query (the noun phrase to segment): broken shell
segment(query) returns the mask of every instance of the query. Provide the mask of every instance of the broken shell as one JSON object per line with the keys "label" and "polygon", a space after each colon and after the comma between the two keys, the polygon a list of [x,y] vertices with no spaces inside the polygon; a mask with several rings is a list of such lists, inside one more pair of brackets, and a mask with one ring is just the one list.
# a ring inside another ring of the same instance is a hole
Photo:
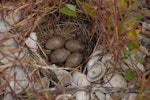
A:
{"label": "broken shell", "polygon": [[115,100],[110,96],[112,95],[106,94],[106,100]]}
{"label": "broken shell", "polygon": [[85,74],[78,72],[74,72],[72,75],[73,82],[77,85],[77,86],[82,87],[90,86],[90,83],[87,79]]}
{"label": "broken shell", "polygon": [[143,73],[145,70],[145,69],[143,65],[143,64],[140,63],[131,59],[122,59],[124,60],[120,63],[120,68],[121,66],[122,70],[125,70],[129,68],[130,68],[134,70],[134,69],[138,69],[142,71]]}
{"label": "broken shell", "polygon": [[104,76],[106,69],[107,68],[105,68],[103,63],[99,61],[96,61],[94,65],[92,67],[90,66],[91,67],[86,69],[88,69],[87,76],[88,81],[92,82],[96,81],[100,79]]}
{"label": "broken shell", "polygon": [[74,52],[82,52],[85,48],[85,47],[80,41],[76,40],[69,40],[71,41],[67,41],[65,45],[65,46],[69,51]]}
{"label": "broken shell", "polygon": [[80,64],[81,64],[83,58],[81,54],[82,53],[75,52],[77,53],[73,53],[69,55],[66,61],[65,66],[66,67],[75,67],[79,65]]}
{"label": "broken shell", "polygon": [[129,94],[125,94],[121,99],[122,100],[136,100],[136,98],[137,94],[135,93],[127,93]]}
{"label": "broken shell", "polygon": [[47,49],[53,50],[58,49],[64,46],[65,42],[65,39],[61,36],[55,35],[57,36],[52,36],[47,42],[45,46]]}
{"label": "broken shell", "polygon": [[55,99],[56,100],[71,100],[72,98],[72,94],[62,94],[58,95]]}
{"label": "broken shell", "polygon": [[127,82],[123,76],[119,74],[110,74],[104,78],[104,82],[107,83],[102,86],[106,87],[112,87],[125,88],[127,87]]}
{"label": "broken shell", "polygon": [[72,81],[72,77],[70,73],[68,71],[64,70],[55,70],[54,73],[56,74],[58,79],[61,84],[61,85],[65,86],[70,85]]}
{"label": "broken shell", "polygon": [[18,94],[24,91],[29,89],[30,85],[29,84],[29,80],[27,79],[27,75],[26,74],[23,70],[22,68],[18,67],[14,67],[12,68],[8,68],[6,71],[7,74],[8,72],[8,76],[5,76],[6,78],[11,77],[11,80],[9,81],[9,85],[10,86],[6,87],[7,92],[11,92],[11,88],[16,94]]}
{"label": "broken shell", "polygon": [[31,50],[35,52],[36,52],[38,48],[37,43],[37,37],[35,32],[33,32],[30,34],[30,38],[29,36],[28,38],[25,42],[26,44],[29,48]]}
{"label": "broken shell", "polygon": [[106,100],[106,95],[100,91],[95,91],[95,94],[98,99],[99,100]]}
{"label": "broken shell", "polygon": [[113,59],[113,58],[112,54],[106,54],[102,57],[102,61],[101,59],[102,63],[104,63],[105,65],[106,62],[114,60]]}
{"label": "broken shell", "polygon": [[89,98],[89,93],[88,93],[85,91],[77,91],[75,94],[75,100],[89,100],[90,96]]}
{"label": "broken shell", "polygon": [[60,49],[54,50],[50,55],[50,59],[52,62],[56,62],[61,63],[65,61],[70,54],[70,52],[64,48],[62,48]]}

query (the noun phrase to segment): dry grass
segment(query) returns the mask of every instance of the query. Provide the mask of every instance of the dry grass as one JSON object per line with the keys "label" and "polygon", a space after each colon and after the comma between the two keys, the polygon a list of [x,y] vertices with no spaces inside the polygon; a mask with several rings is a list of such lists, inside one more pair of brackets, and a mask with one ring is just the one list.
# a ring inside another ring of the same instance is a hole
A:
{"label": "dry grass", "polygon": [[[142,96],[147,99],[148,92],[150,91],[145,88],[149,88],[149,73],[150,75],[149,68],[149,60],[145,60],[145,67],[147,64],[147,73],[135,73],[140,77],[146,74],[146,79],[142,78],[144,80],[138,81],[140,80],[134,80],[131,84],[137,83],[137,87],[133,88],[123,89],[118,89],[114,88],[114,89],[108,88],[110,89],[99,87],[88,87],[76,89],[74,88],[65,88],[59,87],[59,83],[54,73],[51,70],[54,68],[49,66],[52,63],[47,59],[49,59],[48,55],[50,51],[46,50],[44,45],[49,38],[54,35],[60,35],[64,37],[68,40],[73,38],[82,41],[86,46],[86,50],[84,53],[84,61],[81,65],[74,68],[59,68],[61,69],[65,69],[70,71],[70,73],[76,70],[80,70],[86,72],[83,66],[92,52],[97,49],[100,44],[103,48],[103,53],[102,55],[109,51],[113,54],[115,60],[114,67],[122,57],[122,51],[125,46],[129,41],[126,37],[127,32],[123,33],[119,33],[119,28],[118,24],[120,23],[119,11],[115,5],[113,11],[110,6],[113,2],[109,2],[101,0],[93,0],[92,6],[98,7],[96,16],[93,21],[83,10],[80,5],[86,1],[80,0],[22,0],[9,0],[15,4],[8,7],[3,7],[5,0],[0,1],[2,4],[0,8],[0,14],[4,13],[4,10],[9,11],[14,11],[21,10],[22,14],[22,18],[20,22],[14,25],[12,30],[14,34],[10,37],[7,37],[8,39],[13,37],[13,38],[17,39],[19,45],[16,51],[21,49],[26,48],[25,41],[29,36],[31,32],[35,31],[37,33],[38,41],[38,48],[39,46],[38,52],[29,51],[30,55],[29,59],[22,60],[16,59],[16,61],[3,65],[2,63],[0,66],[0,76],[3,77],[5,76],[5,69],[12,66],[12,65],[17,66],[19,63],[24,70],[27,75],[27,78],[32,85],[30,91],[24,91],[23,94],[15,94],[12,90],[12,94],[15,98],[19,98],[20,100],[27,99],[31,100],[36,99],[42,100],[44,99],[49,100],[53,100],[56,95],[64,92],[80,90],[84,90],[89,91],[94,89],[101,90],[108,92],[112,95],[114,92],[119,93],[118,97],[124,93],[131,92],[139,92],[139,98]],[[67,3],[79,4],[77,12],[79,17],[71,17],[64,15],[59,12],[59,8],[63,6]],[[38,91],[35,90],[33,86],[34,82],[38,82],[41,83],[41,77],[48,77],[51,82],[51,86],[55,86],[55,88],[49,88]],[[10,79],[6,79],[6,83],[0,82],[0,95],[1,99],[6,95],[5,88],[9,84]],[[137,11],[133,10],[124,9],[123,11],[126,13],[131,13],[131,18],[133,13],[143,13],[138,10]],[[124,73],[116,68],[115,72]],[[30,74],[25,71],[30,70]],[[149,16],[148,14],[144,14],[144,16]],[[109,18],[112,22],[110,25]],[[144,83],[144,87],[140,86]],[[142,3],[146,6],[145,2]],[[10,77],[16,77],[14,75]],[[141,87],[143,89],[140,91]],[[0,42],[1,44],[3,41]]]}

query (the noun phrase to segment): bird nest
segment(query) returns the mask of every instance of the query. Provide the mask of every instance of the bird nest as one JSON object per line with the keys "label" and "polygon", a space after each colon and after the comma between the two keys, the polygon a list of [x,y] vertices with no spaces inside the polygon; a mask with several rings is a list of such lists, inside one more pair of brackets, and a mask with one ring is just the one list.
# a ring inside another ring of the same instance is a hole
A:
{"label": "bird nest", "polygon": [[[127,1],[125,5],[117,6],[113,0],[101,0],[99,1],[95,0],[91,1],[91,0],[86,1],[82,0],[9,0],[10,2],[2,0],[0,6],[1,6],[0,11],[0,32],[0,73],[1,77],[0,82],[2,89],[0,89],[0,99],[33,99],[42,99],[53,100],[56,96],[56,100],[68,99],[75,100],[80,100],[82,96],[85,100],[96,100],[99,98],[114,98],[127,99],[131,97],[135,98],[140,92],[140,96],[147,93],[140,91],[148,90],[149,78],[149,51],[145,53],[140,51],[145,60],[142,64],[135,60],[143,61],[143,59],[133,57],[132,54],[134,55],[132,51],[128,50],[127,44],[131,42],[127,37],[128,33],[132,33],[132,29],[136,32],[141,28],[143,30],[150,28],[142,22],[143,26],[140,28],[135,25],[133,25],[138,23],[128,23],[128,17],[131,18],[136,13],[140,12],[140,6],[137,12],[133,10],[128,11],[133,2]],[[71,17],[59,12],[60,8],[66,6],[66,4],[78,5],[77,12],[77,17]],[[139,45],[147,47],[143,50],[149,50],[149,31],[143,35],[139,34]],[[73,66],[67,65],[66,62],[71,59],[70,56],[74,58],[72,63],[69,65],[73,65],[74,61],[80,61]],[[52,42],[58,42],[63,44],[52,49],[50,48],[53,46]],[[95,9],[96,11],[94,20],[91,18]],[[68,42],[73,41],[77,44],[68,45]],[[59,62],[57,58],[66,59]],[[69,48],[80,49],[75,51]],[[60,52],[65,51],[65,55],[60,53]],[[124,21],[127,17],[127,25]],[[53,53],[58,56],[54,57],[52,55]],[[124,10],[122,6],[129,9]],[[125,10],[125,14],[121,12]],[[147,85],[147,89],[143,88]],[[120,7],[120,10],[115,9]],[[52,41],[49,44],[48,41]],[[62,54],[62,56],[57,54]],[[48,44],[52,45],[47,46]],[[132,46],[136,46],[131,44]]]}
{"label": "bird nest", "polygon": [[[52,51],[47,49],[45,46],[47,42],[51,37],[56,36],[61,36],[65,38],[65,42],[71,40],[77,40],[83,44],[84,46],[84,51],[82,51],[83,60],[82,64],[88,57],[92,52],[96,44],[98,37],[98,35],[91,32],[91,29],[92,23],[85,15],[81,15],[81,17],[79,18],[75,18],[66,16],[61,14],[53,15],[49,14],[51,15],[46,15],[37,26],[35,29],[35,31],[37,34],[39,46],[40,46],[41,50],[42,51],[38,52],[47,62],[47,63],[51,63],[50,59],[49,61],[50,52],[52,52]],[[76,46],[75,48],[77,48]]]}

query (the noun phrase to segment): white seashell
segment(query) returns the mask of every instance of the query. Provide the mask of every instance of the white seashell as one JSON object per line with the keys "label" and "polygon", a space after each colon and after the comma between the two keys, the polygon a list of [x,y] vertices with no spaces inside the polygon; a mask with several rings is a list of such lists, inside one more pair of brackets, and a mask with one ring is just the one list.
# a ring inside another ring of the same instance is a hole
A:
{"label": "white seashell", "polygon": [[12,95],[11,93],[7,93],[2,100],[15,100],[15,99]]}
{"label": "white seashell", "polygon": [[55,99],[56,100],[71,100],[72,96],[72,94],[62,94],[58,95]]}
{"label": "white seashell", "polygon": [[141,48],[150,49],[149,44],[150,46],[150,39],[144,35],[140,34],[136,35],[138,36],[138,40]]}
{"label": "white seashell", "polygon": [[[9,33],[5,32],[5,33],[0,34],[0,41],[4,41],[0,44],[2,46],[12,46],[17,47],[17,43],[14,38],[11,38],[11,36],[13,36]],[[5,40],[4,38],[8,38],[10,39]],[[9,38],[9,37],[10,37],[10,38]]]}
{"label": "white seashell", "polygon": [[33,87],[34,85],[34,90],[37,91],[41,89],[42,89],[42,87],[40,83],[36,82],[34,82]]}
{"label": "white seashell", "polygon": [[119,63],[115,64],[115,66],[111,63],[113,62],[106,62],[104,66],[107,68],[107,74],[110,74],[114,72],[115,68],[120,68],[119,64],[117,64]]}
{"label": "white seashell", "polygon": [[85,91],[77,91],[75,94],[75,100],[89,100],[89,94]]}
{"label": "white seashell", "polygon": [[100,53],[101,55],[102,51],[103,50],[95,50],[91,55],[91,57],[98,56],[99,56]]}
{"label": "white seashell", "polygon": [[130,59],[123,59],[123,62],[120,63],[120,66],[122,70],[125,70],[131,67],[132,65],[133,67],[133,64]]}
{"label": "white seashell", "polygon": [[145,68],[144,68],[143,64],[140,63],[131,59],[123,59],[123,62],[120,63],[120,68],[121,66],[122,70],[126,70],[126,69],[130,68],[134,70],[134,69],[138,69],[142,71],[143,72],[145,72]]}
{"label": "white seashell", "polygon": [[145,68],[144,68],[143,64],[139,63],[140,62],[135,62],[135,68],[138,68],[140,71],[145,72]]}
{"label": "white seashell", "polygon": [[90,86],[90,83],[87,79],[86,75],[82,73],[78,72],[74,72],[72,76],[73,81],[77,86],[82,87]]}
{"label": "white seashell", "polygon": [[[140,51],[138,51],[137,54],[139,57],[145,58],[146,56],[146,54]],[[132,61],[133,60],[137,60],[135,58],[135,54],[131,54]]]}
{"label": "white seashell", "polygon": [[14,62],[16,59],[16,58],[20,60],[25,59],[29,57],[29,53],[27,49],[26,48],[16,51],[18,52],[13,53],[11,52],[17,48],[13,46],[2,46],[4,47],[0,47],[1,52],[0,53],[0,61],[1,63],[6,64],[10,62]]}
{"label": "white seashell", "polygon": [[0,20],[0,32],[6,32],[11,29],[11,26],[10,26],[6,23],[4,21]]}
{"label": "white seashell", "polygon": [[25,90],[29,89],[29,80],[27,79],[27,75],[26,74],[23,70],[22,68],[18,67],[14,67],[12,68],[8,68],[6,71],[6,72],[8,76],[6,76],[6,79],[8,79],[8,77],[11,77],[11,80],[9,81],[9,85],[7,88],[6,86],[6,90],[7,92],[11,92],[10,86],[11,87],[13,91],[17,94],[18,94],[24,91]]}
{"label": "white seashell", "polygon": [[19,22],[19,21],[21,18],[21,12],[18,8],[17,10],[9,12],[9,14],[5,16],[5,21],[11,25],[13,25],[18,22]]}
{"label": "white seashell", "polygon": [[129,94],[125,94],[125,96],[122,96],[124,97],[120,99],[122,100],[136,100],[136,98],[137,94],[135,93],[127,93]]}
{"label": "white seashell", "polygon": [[106,100],[113,100],[113,98],[108,94],[106,94]]}
{"label": "white seashell", "polygon": [[97,60],[98,62],[99,56],[94,56],[96,57],[93,57],[88,61],[86,65],[88,69],[86,70],[88,70],[94,65]]}
{"label": "white seashell", "polygon": [[2,43],[2,45],[7,46],[12,46],[17,47],[17,44],[13,38],[11,38],[7,40]]}
{"label": "white seashell", "polygon": [[48,78],[46,77],[42,77],[44,78],[41,78],[42,87],[45,88],[49,88],[50,83],[48,82],[50,82]]}
{"label": "white seashell", "polygon": [[[1,12],[0,17],[0,32],[6,32],[10,30],[15,23],[19,22],[19,21],[21,18],[21,12],[18,8],[17,10],[7,12],[5,11],[3,12],[3,16]],[[14,4],[12,2],[8,2],[4,5],[2,6],[5,7],[10,7],[8,6],[12,5]]]}
{"label": "white seashell", "polygon": [[[49,83],[49,79],[47,77],[44,77],[40,79],[40,82],[34,82],[34,88],[37,91],[44,88],[49,88],[50,83]],[[41,82],[41,83],[40,82]]]}
{"label": "white seashell", "polygon": [[100,91],[95,91],[95,94],[98,99],[99,100],[106,100],[106,95]]}
{"label": "white seashell", "polygon": [[[107,76],[104,79],[105,84],[103,85],[104,87],[118,87],[118,88],[126,88],[127,87],[127,82],[124,77],[121,75],[120,74],[113,74],[112,75],[111,74]],[[112,76],[113,75],[113,76]]]}
{"label": "white seashell", "polygon": [[92,66],[88,66],[91,67],[86,69],[88,69],[87,76],[88,81],[92,82],[96,81],[100,79],[104,76],[106,69],[107,68],[105,68],[103,63],[99,61],[95,62],[96,63]]}
{"label": "white seashell", "polygon": [[145,23],[145,21],[140,21],[140,24],[142,24],[142,30],[140,31],[145,32],[145,29],[149,29],[150,27],[150,25],[148,19]]}
{"label": "white seashell", "polygon": [[106,54],[102,57],[102,61],[101,59],[102,63],[106,64],[105,63],[112,60],[113,60],[113,58],[112,54]]}
{"label": "white seashell", "polygon": [[38,48],[37,43],[37,37],[35,32],[33,32],[29,35],[31,36],[25,41],[26,45],[33,51],[36,52]]}
{"label": "white seashell", "polygon": [[70,73],[68,71],[64,70],[57,70],[53,72],[56,74],[58,79],[61,83],[61,85],[66,86],[66,85],[70,85],[72,81],[72,77]]}

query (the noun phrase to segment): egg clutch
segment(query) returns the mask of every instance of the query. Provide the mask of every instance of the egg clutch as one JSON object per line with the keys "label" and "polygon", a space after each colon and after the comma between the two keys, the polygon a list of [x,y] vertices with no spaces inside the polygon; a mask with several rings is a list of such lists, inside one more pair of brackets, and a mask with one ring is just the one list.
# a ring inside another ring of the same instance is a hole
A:
{"label": "egg clutch", "polygon": [[81,64],[83,60],[83,56],[82,53],[85,49],[85,45],[78,40],[74,39],[69,40],[65,40],[65,38],[59,35],[55,35],[51,37],[50,37],[48,41],[47,41],[45,45],[46,49],[48,49],[52,51],[48,56],[50,61],[53,63],[60,65],[60,64],[64,64],[65,67],[70,67],[72,68],[77,66]]}

